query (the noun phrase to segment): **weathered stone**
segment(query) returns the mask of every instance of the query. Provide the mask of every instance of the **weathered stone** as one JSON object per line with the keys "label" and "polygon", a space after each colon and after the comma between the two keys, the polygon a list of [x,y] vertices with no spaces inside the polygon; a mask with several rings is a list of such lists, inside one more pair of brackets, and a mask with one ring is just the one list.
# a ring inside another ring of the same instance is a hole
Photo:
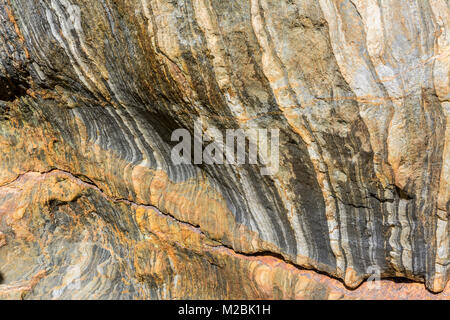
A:
{"label": "weathered stone", "polygon": [[[299,298],[319,299],[392,298],[449,299],[450,251],[449,212],[450,178],[449,89],[450,9],[446,0],[383,1],[367,0],[257,0],[235,1],[205,0],[99,0],[0,0],[0,272],[4,280],[0,287],[0,298],[119,298],[162,299],[187,298]],[[280,128],[280,168],[274,175],[261,175],[261,165],[173,165],[171,133],[179,127],[192,131],[197,118],[216,140],[225,129]],[[376,270],[383,279],[375,290],[367,280]]]}

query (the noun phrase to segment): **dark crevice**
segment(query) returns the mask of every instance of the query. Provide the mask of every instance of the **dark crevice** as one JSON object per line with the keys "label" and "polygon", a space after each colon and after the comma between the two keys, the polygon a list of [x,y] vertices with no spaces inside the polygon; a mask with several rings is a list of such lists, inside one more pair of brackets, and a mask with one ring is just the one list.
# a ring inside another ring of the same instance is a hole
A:
{"label": "dark crevice", "polygon": [[213,240],[221,244],[217,246],[210,246],[214,248],[221,247],[232,251],[234,254],[246,257],[263,258],[267,257],[271,257],[281,261],[282,262],[293,267],[298,270],[315,272],[316,273],[338,281],[343,284],[346,289],[351,290],[355,290],[346,285],[344,281],[340,278],[331,273],[312,267],[311,268],[307,268],[296,263],[284,257],[282,254],[270,251],[265,251],[245,252],[237,250],[230,246],[224,244],[217,240]]}
{"label": "dark crevice", "polygon": [[[386,277],[381,279],[385,280],[390,281],[397,284],[409,284],[422,283],[422,281],[418,280],[414,280],[403,277],[395,276],[397,277]],[[431,290],[426,286],[425,285],[426,290],[433,295],[439,296],[438,295],[442,292],[435,292]]]}
{"label": "dark crevice", "polygon": [[29,83],[22,80],[8,78],[0,76],[0,101],[13,101],[19,97],[25,96],[27,91],[30,87]]}
{"label": "dark crevice", "polygon": [[370,192],[369,197],[373,198],[382,203],[389,202],[391,203],[394,202],[394,199],[388,199],[379,197],[378,195],[374,193],[371,193]]}
{"label": "dark crevice", "polygon": [[407,200],[413,200],[414,198],[413,196],[409,195],[406,191],[402,189],[397,186],[395,186],[395,189],[397,194],[400,199]]}
{"label": "dark crevice", "polygon": [[386,280],[393,281],[391,282],[402,284],[402,283],[413,284],[418,282],[404,277],[388,277],[384,279]]}
{"label": "dark crevice", "polygon": [[233,248],[228,246],[222,245],[225,247],[241,255],[249,257],[272,257],[282,261],[288,264],[290,264],[301,270],[307,270],[307,269],[297,265],[288,260],[282,255],[281,254],[269,251],[258,251],[246,253],[246,252],[237,251]]}
{"label": "dark crevice", "polygon": [[[312,271],[316,273],[336,280],[343,284],[347,290],[353,291],[359,288],[365,281],[362,281],[357,287],[353,288],[346,285],[343,279],[340,278],[331,273],[312,267],[308,268],[300,265],[292,261],[279,253],[268,251],[243,252],[235,249],[231,246],[222,242],[220,239],[211,238],[209,234],[203,231],[199,225],[186,221],[179,220],[179,219],[171,214],[161,211],[152,205],[133,202],[127,199],[113,197],[108,195],[101,189],[90,179],[83,175],[79,174],[74,174],[68,171],[56,168],[51,168],[50,170],[38,173],[45,174],[53,172],[58,172],[66,174],[70,177],[76,179],[85,184],[85,185],[98,191],[107,199],[114,202],[121,202],[133,206],[150,207],[163,215],[176,222],[195,229],[208,239],[217,243],[217,245],[208,245],[212,248],[224,248],[233,252],[234,254],[246,257],[254,257],[256,258],[271,257],[276,259],[299,270]],[[405,283],[405,284],[421,282],[403,277],[393,277],[390,275],[381,275],[381,279],[391,281],[397,283]],[[409,200],[414,199],[407,195],[404,191],[396,187],[397,192],[403,192],[398,196],[405,197]],[[11,183],[17,180],[26,173],[20,175],[6,185]],[[57,205],[60,204],[59,200],[49,204]],[[0,284],[2,278],[0,273]],[[212,263],[219,267],[221,266]]]}

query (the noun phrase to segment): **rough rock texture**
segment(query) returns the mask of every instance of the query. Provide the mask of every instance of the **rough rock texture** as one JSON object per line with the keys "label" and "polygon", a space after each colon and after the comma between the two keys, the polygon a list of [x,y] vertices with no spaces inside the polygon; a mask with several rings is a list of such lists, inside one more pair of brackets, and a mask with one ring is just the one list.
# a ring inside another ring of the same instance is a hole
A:
{"label": "rough rock texture", "polygon": [[[0,0],[0,275],[0,298],[172,299],[177,298],[291,298],[324,299],[399,298],[450,299],[450,266],[450,145],[449,120],[450,12],[448,0],[38,0]],[[280,128],[280,169],[275,175],[262,175],[258,165],[174,165],[170,158],[172,130],[183,127],[192,132],[197,117],[213,134],[229,128]],[[383,280],[378,291],[365,282],[377,268]]]}

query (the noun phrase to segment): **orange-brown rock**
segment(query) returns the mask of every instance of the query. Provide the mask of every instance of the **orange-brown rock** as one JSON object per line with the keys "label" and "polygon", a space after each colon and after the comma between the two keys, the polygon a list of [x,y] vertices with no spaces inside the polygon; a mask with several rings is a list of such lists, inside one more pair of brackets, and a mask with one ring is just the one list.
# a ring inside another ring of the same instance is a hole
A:
{"label": "orange-brown rock", "polygon": [[[257,0],[235,1],[205,0],[42,0],[0,0],[0,299],[185,299],[189,298],[240,299],[449,299],[450,253],[450,178],[449,89],[450,9],[446,0],[381,1],[369,0]],[[218,142],[227,129],[279,129],[279,169],[267,176],[261,172],[262,164],[176,164],[171,156],[173,132],[181,127],[194,134],[196,119],[207,137]]]}

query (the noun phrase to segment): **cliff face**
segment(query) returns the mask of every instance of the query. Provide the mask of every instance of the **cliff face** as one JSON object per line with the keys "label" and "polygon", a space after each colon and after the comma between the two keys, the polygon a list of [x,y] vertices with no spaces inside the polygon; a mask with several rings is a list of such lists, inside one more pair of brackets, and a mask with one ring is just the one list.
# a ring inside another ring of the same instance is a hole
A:
{"label": "cliff face", "polygon": [[[234,1],[210,0],[0,0],[0,274],[0,298],[136,298],[140,299],[203,298],[449,298],[450,233],[449,218],[450,173],[449,92],[450,9],[447,0],[256,0]],[[279,170],[264,176],[259,165],[173,164],[171,133],[181,127],[193,132],[196,119],[214,140],[227,129],[279,129]],[[374,288],[364,281],[375,274],[384,279]]]}

